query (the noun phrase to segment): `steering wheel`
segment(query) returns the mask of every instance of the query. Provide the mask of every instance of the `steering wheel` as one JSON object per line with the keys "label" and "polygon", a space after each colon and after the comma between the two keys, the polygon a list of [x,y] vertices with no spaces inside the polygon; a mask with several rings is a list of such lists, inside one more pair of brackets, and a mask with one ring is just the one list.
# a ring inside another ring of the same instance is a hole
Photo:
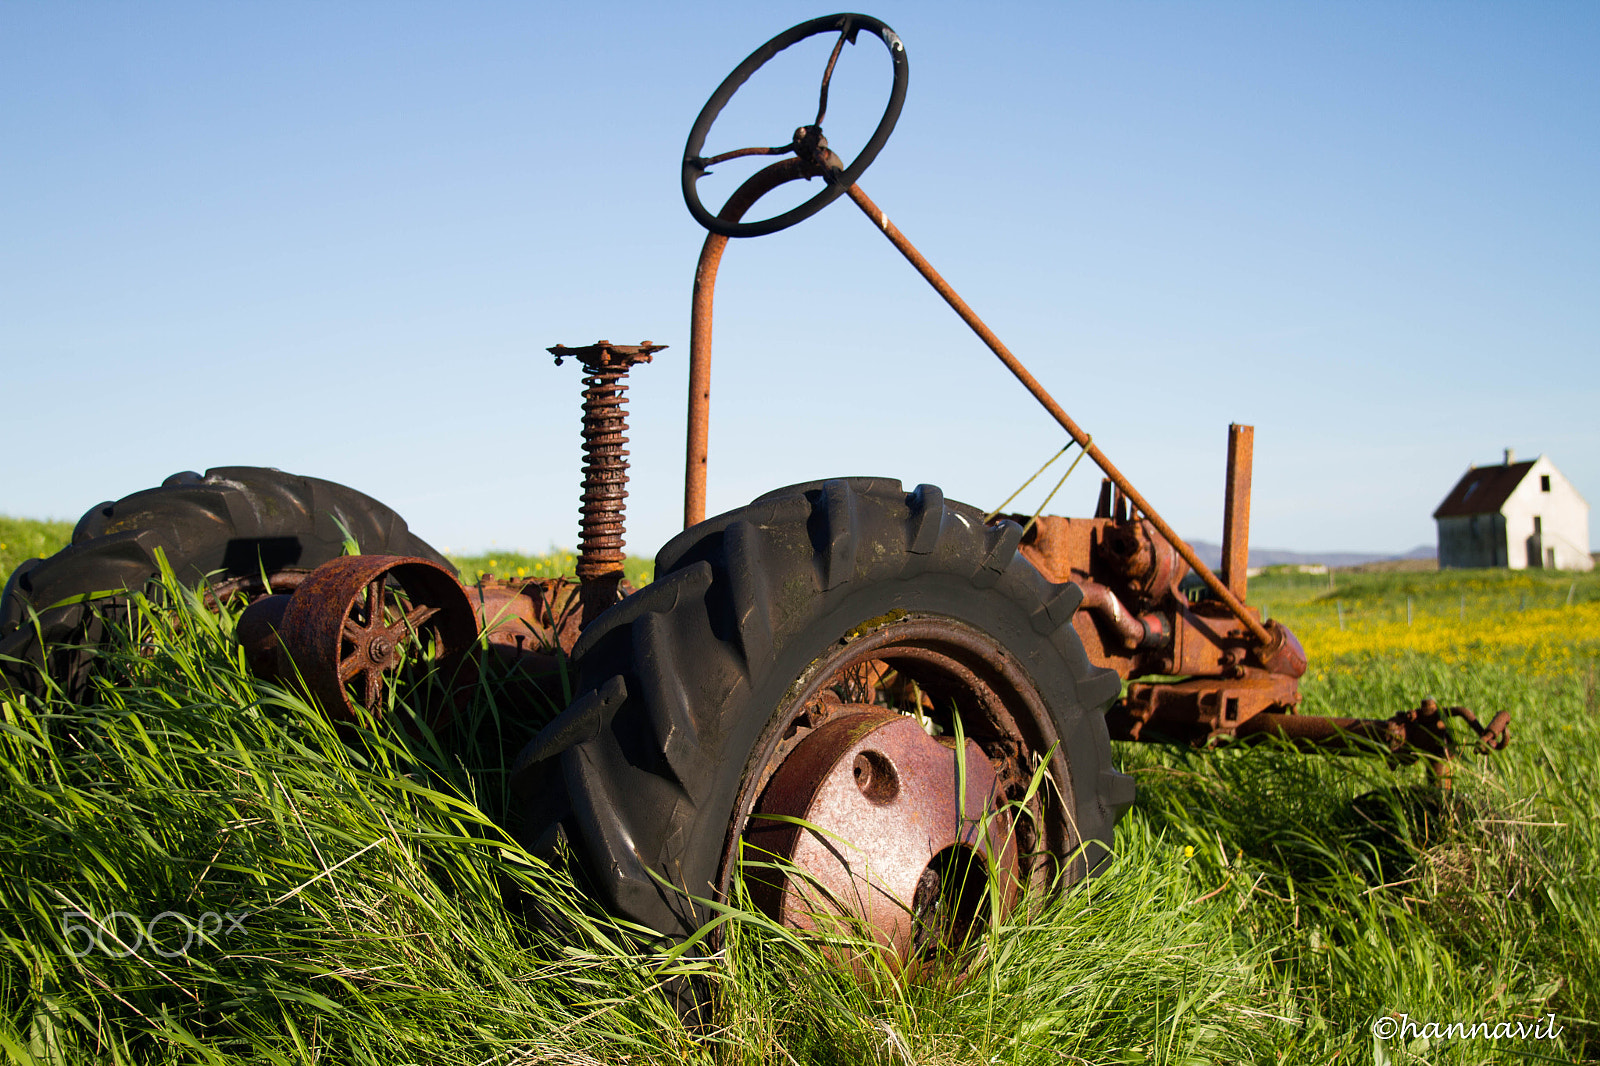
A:
{"label": "steering wheel", "polygon": [[[696,119],[687,141],[682,168],[682,185],[685,202],[694,218],[710,232],[727,237],[753,237],[782,230],[816,213],[851,187],[881,150],[898,119],[904,100],[909,73],[905,49],[898,35],[881,20],[861,14],[842,13],[814,19],[782,32],[752,53],[717,88]],[[735,92],[760,68],[780,52],[805,38],[832,31],[840,33],[823,75],[817,117],[812,124],[798,128],[787,146],[741,148],[706,159],[700,154],[711,127]],[[821,192],[791,210],[763,220],[742,223],[720,219],[705,208],[699,197],[697,183],[713,165],[736,158],[757,155],[785,155],[791,153],[812,165],[812,172],[823,176],[827,185]],[[821,129],[827,106],[829,82],[845,42],[855,43],[856,36],[863,28],[879,38],[888,51],[893,67],[893,82],[886,110],[873,134],[854,160],[841,168],[829,150]]]}

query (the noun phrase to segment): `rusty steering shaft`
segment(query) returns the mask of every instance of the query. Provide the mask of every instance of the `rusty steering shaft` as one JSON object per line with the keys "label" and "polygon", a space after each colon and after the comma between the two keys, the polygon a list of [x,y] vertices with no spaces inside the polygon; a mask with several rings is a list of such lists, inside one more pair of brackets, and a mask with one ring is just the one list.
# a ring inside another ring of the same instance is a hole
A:
{"label": "rusty steering shaft", "polygon": [[[822,18],[791,29],[754,52],[719,87],[697,119],[686,148],[683,171],[684,194],[692,214],[709,230],[696,270],[692,307],[684,518],[686,528],[705,519],[711,362],[715,278],[729,237],[767,234],[799,221],[846,193],[877,227],[1143,515],[1260,644],[1263,663],[1270,668],[1281,653],[1287,654],[1285,632],[1276,626],[1269,630],[1171,527],[1011,351],[855,182],[887,138],[903,102],[906,78],[905,51],[897,35],[881,22],[858,14]],[[707,158],[699,154],[712,124],[733,93],[761,66],[780,51],[809,36],[833,30],[841,32],[824,72],[816,123],[798,128],[787,146],[740,149]],[[866,148],[847,166],[829,149],[821,130],[829,83],[843,45],[865,28],[880,37],[890,52],[895,78],[887,110]],[[696,184],[712,164],[743,156],[789,154],[793,156],[763,169],[742,184],[714,217],[700,203]],[[742,216],[766,193],[793,180],[822,176],[827,187],[798,208],[766,220],[745,224]]]}

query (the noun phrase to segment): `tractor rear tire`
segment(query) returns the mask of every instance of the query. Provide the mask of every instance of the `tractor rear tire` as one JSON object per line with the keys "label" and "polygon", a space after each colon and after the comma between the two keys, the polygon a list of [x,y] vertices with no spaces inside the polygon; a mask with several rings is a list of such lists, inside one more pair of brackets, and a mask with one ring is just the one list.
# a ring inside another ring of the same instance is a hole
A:
{"label": "tractor rear tire", "polygon": [[[786,734],[793,736],[797,701],[814,698],[817,672],[844,660],[853,641],[892,640],[896,626],[950,634],[947,651],[981,674],[989,669],[970,648],[995,648],[1031,692],[1017,699],[1042,720],[1023,724],[1036,761],[1046,759],[1057,800],[1054,837],[1040,842],[1056,855],[1056,876],[1083,877],[1106,856],[1116,820],[1133,800],[1132,780],[1113,769],[1104,711],[1120,689],[1117,675],[1091,665],[1070,622],[1082,595],[1074,584],[1053,585],[1016,551],[1022,530],[1010,521],[985,526],[983,513],[923,484],[908,494],[894,479],[848,478],[787,487],[684,531],[660,550],[654,581],[593,621],[573,650],[576,700],[532,740],[514,765],[526,843],[539,855],[570,855],[602,906],[670,937],[683,938],[711,916],[694,898],[727,899],[742,832]],[[960,711],[971,738],[983,727]]]}
{"label": "tractor rear tire", "polygon": [[191,586],[222,580],[258,596],[274,590],[258,587],[263,573],[290,588],[301,574],[343,554],[347,531],[364,553],[418,556],[451,567],[439,553],[408,531],[405,521],[389,507],[347,486],[267,468],[221,466],[201,475],[191,471],[171,475],[160,486],[91,508],[76,524],[70,545],[48,559],[32,559],[17,566],[0,595],[0,678],[15,688],[41,695],[52,689],[73,700],[86,691],[97,645],[105,636],[104,619],[126,608],[121,596],[63,605],[61,601],[86,594],[124,590],[142,592],[161,575],[156,552],[161,551],[178,579]]}

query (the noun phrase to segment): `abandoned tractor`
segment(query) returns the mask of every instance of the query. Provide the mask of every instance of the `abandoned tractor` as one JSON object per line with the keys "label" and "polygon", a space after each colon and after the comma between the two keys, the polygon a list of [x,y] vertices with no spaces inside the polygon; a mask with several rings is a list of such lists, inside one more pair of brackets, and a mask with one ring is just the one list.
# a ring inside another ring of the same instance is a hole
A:
{"label": "abandoned tractor", "polygon": [[[477,666],[492,660],[526,681],[528,716],[542,715],[554,670],[563,666],[576,694],[515,760],[523,839],[537,854],[571,856],[609,909],[665,934],[683,937],[709,918],[702,900],[728,897],[743,860],[762,860],[747,884],[757,906],[796,929],[836,920],[864,923],[897,965],[909,964],[971,923],[990,885],[1006,897],[1087,875],[1103,857],[1134,786],[1112,763],[1111,739],[1201,745],[1269,738],[1329,751],[1385,751],[1445,769],[1454,751],[1447,719],[1464,718],[1484,750],[1506,744],[1507,714],[1483,726],[1467,709],[1423,703],[1380,720],[1297,714],[1306,657],[1294,634],[1246,605],[1252,430],[1228,429],[1223,568],[1215,575],[861,189],[857,181],[888,138],[905,97],[908,63],[901,39],[877,18],[846,14],[808,21],[763,44],[721,83],[694,123],[681,166],[686,205],[708,233],[697,267],[692,305],[685,529],[656,553],[654,579],[635,592],[623,579],[627,375],[664,346],[599,343],[549,351],[583,368],[583,489],[576,579],[458,581],[450,565],[382,504],[338,484],[251,467],[178,474],[159,487],[90,509],[61,553],[17,568],[0,603],[0,651],[13,686],[81,692],[111,599],[91,611],[85,592],[142,589],[159,573],[158,556],[213,597],[249,597],[236,631],[254,672],[300,685],[336,718],[355,721],[379,712],[396,671],[428,661],[470,691]],[[870,478],[822,480],[775,490],[734,511],[705,518],[713,291],[726,242],[790,227],[842,196],[851,199],[1016,377],[1105,476],[1093,518],[993,514],[946,499],[937,487]],[[781,145],[704,153],[714,122],[741,85],[778,52],[817,34],[837,35],[823,74],[816,117]],[[888,105],[861,153],[847,164],[822,135],[830,81],[846,43],[878,42],[893,73]],[[710,168],[745,156],[775,156],[713,213],[701,203],[697,185]],[[797,207],[755,222],[743,217],[772,189],[814,177],[822,188]]]}

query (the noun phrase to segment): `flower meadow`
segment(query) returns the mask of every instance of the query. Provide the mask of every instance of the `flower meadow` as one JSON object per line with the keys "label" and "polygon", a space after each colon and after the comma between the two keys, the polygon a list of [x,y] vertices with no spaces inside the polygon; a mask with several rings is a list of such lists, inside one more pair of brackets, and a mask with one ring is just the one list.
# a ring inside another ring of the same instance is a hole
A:
{"label": "flower meadow", "polygon": [[1337,572],[1330,578],[1313,579],[1281,567],[1251,581],[1250,601],[1290,627],[1303,643],[1313,668],[1326,670],[1353,657],[1410,653],[1457,665],[1492,663],[1511,664],[1542,677],[1575,670],[1586,674],[1600,657],[1600,577],[1593,573],[1469,571],[1386,573]]}

